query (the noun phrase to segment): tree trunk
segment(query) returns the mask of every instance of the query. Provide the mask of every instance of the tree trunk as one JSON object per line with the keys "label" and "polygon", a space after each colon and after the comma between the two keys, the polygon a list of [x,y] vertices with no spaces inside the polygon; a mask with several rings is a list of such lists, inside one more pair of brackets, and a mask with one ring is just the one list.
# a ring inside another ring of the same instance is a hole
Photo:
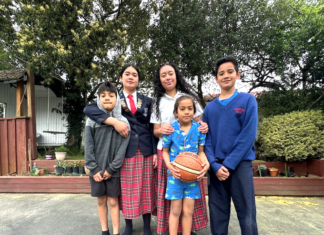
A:
{"label": "tree trunk", "polygon": [[65,96],[66,98],[64,102],[64,112],[67,116],[68,128],[66,137],[67,143],[70,149],[73,149],[73,152],[76,153],[78,152],[81,146],[82,138],[82,134],[84,127],[84,117],[83,110],[85,106],[85,100],[82,96],[82,92],[81,88],[76,85],[74,79],[70,77],[67,81],[65,85]]}

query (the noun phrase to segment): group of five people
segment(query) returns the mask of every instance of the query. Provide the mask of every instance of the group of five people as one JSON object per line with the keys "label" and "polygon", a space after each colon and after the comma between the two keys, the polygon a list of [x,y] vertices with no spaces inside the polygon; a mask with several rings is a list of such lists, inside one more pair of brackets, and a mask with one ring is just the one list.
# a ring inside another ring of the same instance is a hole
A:
{"label": "group of five people", "polygon": [[[115,87],[108,81],[99,86],[97,101],[90,104],[83,111],[88,117],[85,129],[85,165],[90,171],[91,196],[97,197],[99,217],[103,234],[109,234],[107,215],[109,205],[113,229],[112,234],[119,234],[119,209],[123,213],[126,225],[123,235],[132,234],[132,220],[141,216],[143,217],[143,235],[151,235],[150,223],[152,214],[157,216],[157,234],[161,235],[168,231],[170,235],[175,235],[179,232],[185,235],[206,228],[208,222],[207,207],[202,178],[209,169],[210,183],[208,187],[209,197],[210,227],[212,235],[227,234],[230,212],[230,203],[232,198],[237,212],[242,234],[257,235],[256,214],[253,180],[252,163],[254,159],[254,148],[253,143],[256,134],[257,118],[257,105],[254,97],[246,93],[238,93],[235,89],[235,82],[240,76],[236,59],[230,56],[218,59],[214,70],[215,78],[221,89],[221,94],[217,99],[208,104],[203,112],[196,97],[175,65],[171,63],[162,64],[157,68],[154,84],[153,100],[136,91],[141,76],[139,70],[134,64],[128,64],[122,67],[120,77],[124,90],[118,95]],[[203,162],[202,169],[197,178],[197,182],[187,183],[181,181],[179,172],[173,166],[173,160],[180,152],[190,151],[199,155]]]}

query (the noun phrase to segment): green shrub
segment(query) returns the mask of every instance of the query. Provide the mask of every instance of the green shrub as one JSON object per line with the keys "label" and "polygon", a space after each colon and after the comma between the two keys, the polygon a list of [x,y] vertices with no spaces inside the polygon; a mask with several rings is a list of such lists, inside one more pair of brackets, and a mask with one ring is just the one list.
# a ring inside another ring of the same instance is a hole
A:
{"label": "green shrub", "polygon": [[310,158],[319,158],[324,156],[324,114],[320,111],[311,110],[313,111],[294,112],[287,114],[262,119],[264,120],[259,124],[258,133],[258,144],[260,145],[259,150],[268,158],[273,158],[273,160],[300,161]]}
{"label": "green shrub", "polygon": [[62,146],[55,148],[55,152],[67,152],[69,149],[63,145]]}

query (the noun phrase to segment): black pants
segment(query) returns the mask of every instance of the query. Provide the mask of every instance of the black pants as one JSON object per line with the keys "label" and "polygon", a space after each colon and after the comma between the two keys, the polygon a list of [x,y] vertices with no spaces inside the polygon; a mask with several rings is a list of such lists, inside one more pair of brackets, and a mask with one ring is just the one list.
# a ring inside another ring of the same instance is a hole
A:
{"label": "black pants", "polygon": [[258,235],[256,217],[255,194],[254,191],[253,174],[252,161],[242,161],[234,171],[230,170],[230,177],[224,181],[219,181],[215,174],[210,171],[210,183],[208,187],[209,197],[209,207],[210,215],[211,235],[227,235],[231,209],[230,210],[231,202],[231,197],[234,204],[241,229],[241,235]]}

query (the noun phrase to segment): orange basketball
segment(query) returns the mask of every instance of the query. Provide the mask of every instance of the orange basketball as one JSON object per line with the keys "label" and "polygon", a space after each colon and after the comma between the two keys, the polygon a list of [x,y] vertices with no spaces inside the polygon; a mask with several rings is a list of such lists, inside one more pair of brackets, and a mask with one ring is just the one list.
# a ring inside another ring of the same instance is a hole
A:
{"label": "orange basketball", "polygon": [[197,181],[197,177],[199,176],[199,173],[202,169],[202,165],[203,163],[201,159],[197,154],[190,152],[182,152],[175,158],[174,163],[174,168],[180,171],[180,180],[184,182],[192,182]]}

